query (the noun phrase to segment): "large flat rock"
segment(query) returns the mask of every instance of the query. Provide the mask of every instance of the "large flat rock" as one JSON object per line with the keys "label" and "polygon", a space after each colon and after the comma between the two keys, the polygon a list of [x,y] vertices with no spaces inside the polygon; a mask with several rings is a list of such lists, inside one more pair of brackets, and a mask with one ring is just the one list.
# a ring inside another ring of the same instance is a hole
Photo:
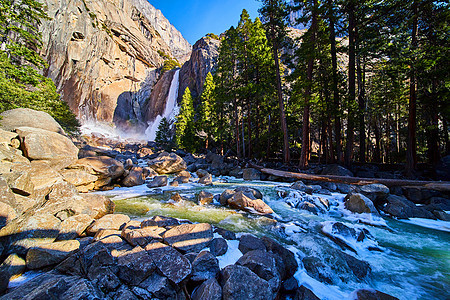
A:
{"label": "large flat rock", "polygon": [[53,168],[59,169],[63,169],[75,162],[78,158],[78,149],[69,138],[60,134],[50,131],[38,128],[24,127],[18,127],[16,130],[22,142],[22,147],[24,152],[24,156],[32,160],[43,160],[48,161]]}
{"label": "large flat rock", "polygon": [[213,233],[211,225],[206,223],[201,223],[199,224],[183,224],[175,227],[171,229],[164,233],[163,237],[165,242],[169,244],[173,247],[183,252],[197,252],[208,246],[210,242],[213,238]]}

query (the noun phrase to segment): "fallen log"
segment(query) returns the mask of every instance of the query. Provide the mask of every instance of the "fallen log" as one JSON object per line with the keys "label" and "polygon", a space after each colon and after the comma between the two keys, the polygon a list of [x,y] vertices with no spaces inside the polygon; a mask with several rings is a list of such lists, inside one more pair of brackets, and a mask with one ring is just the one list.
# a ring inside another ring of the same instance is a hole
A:
{"label": "fallen log", "polygon": [[252,167],[266,174],[286,178],[292,178],[296,179],[326,182],[341,183],[355,185],[365,185],[377,183],[382,184],[388,187],[402,186],[403,187],[416,187],[445,192],[450,192],[450,182],[446,181],[423,181],[409,180],[393,179],[371,178],[352,177],[331,175],[315,175],[303,173],[297,173],[266,168],[257,165],[251,164]]}

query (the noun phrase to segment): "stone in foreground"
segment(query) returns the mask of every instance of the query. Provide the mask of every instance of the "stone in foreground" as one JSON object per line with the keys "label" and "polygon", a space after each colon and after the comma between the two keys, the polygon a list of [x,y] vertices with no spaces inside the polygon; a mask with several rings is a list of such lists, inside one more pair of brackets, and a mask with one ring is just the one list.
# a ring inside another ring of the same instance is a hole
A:
{"label": "stone in foreground", "polygon": [[69,240],[67,241],[63,241],[40,245],[39,247],[35,247],[30,249],[27,253],[26,258],[27,267],[30,269],[37,269],[57,264],[63,261],[67,257],[79,250],[80,245],[79,241],[75,240]]}
{"label": "stone in foreground", "polygon": [[198,224],[183,224],[175,227],[171,229],[164,233],[163,237],[165,242],[166,242],[176,249],[186,253],[189,252],[197,252],[208,246],[210,242],[213,238],[213,233],[211,225],[206,223],[202,223]]}

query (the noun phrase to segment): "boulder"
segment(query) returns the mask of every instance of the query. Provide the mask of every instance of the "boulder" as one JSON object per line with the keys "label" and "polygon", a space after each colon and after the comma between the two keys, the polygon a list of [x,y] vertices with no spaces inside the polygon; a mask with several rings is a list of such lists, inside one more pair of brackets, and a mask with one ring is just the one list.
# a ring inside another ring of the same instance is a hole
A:
{"label": "boulder", "polygon": [[178,193],[174,193],[171,197],[170,199],[176,202],[179,202],[185,200],[184,197],[183,197]]}
{"label": "boulder", "polygon": [[382,184],[367,184],[369,185],[364,185],[358,188],[358,192],[362,194],[368,198],[374,203],[382,203],[386,198],[389,194],[390,192],[389,188]]}
{"label": "boulder", "polygon": [[9,222],[17,217],[17,213],[16,212],[9,204],[2,202],[0,202],[0,229],[7,225]]}
{"label": "boulder", "polygon": [[79,241],[75,240],[66,240],[68,241],[63,241],[46,244],[42,244],[37,247],[30,248],[26,256],[26,264],[29,269],[38,269],[49,266],[58,264],[73,253],[79,250],[80,245]]}
{"label": "boulder", "polygon": [[78,191],[81,192],[87,192],[90,190],[94,189],[95,185],[94,184],[98,179],[98,177],[87,172],[83,170],[71,169],[65,169],[60,172],[64,180],[76,186]]}
{"label": "boulder", "polygon": [[22,142],[22,148],[24,152],[24,156],[31,160],[46,160],[54,169],[63,169],[77,161],[78,157],[78,149],[69,138],[60,134],[46,130],[28,127],[18,127],[16,130]]}
{"label": "boulder", "polygon": [[211,278],[202,283],[193,293],[191,297],[192,300],[221,300],[222,298],[222,289],[221,287],[215,278]]}
{"label": "boulder", "polygon": [[113,214],[115,209],[115,205],[114,202],[107,197],[103,195],[93,194],[83,194],[81,195],[80,195],[84,201],[85,205],[89,208],[90,211],[92,211],[92,216],[94,219],[98,219],[104,216],[109,214]]}
{"label": "boulder", "polygon": [[243,169],[241,167],[237,167],[233,169],[229,172],[229,175],[237,178],[242,178],[243,176]]}
{"label": "boulder", "polygon": [[239,241],[239,245],[238,247],[240,251],[244,254],[250,251],[257,250],[262,250],[266,251],[267,249],[263,241],[260,239],[250,234],[244,234],[240,237]]}
{"label": "boulder", "polygon": [[167,181],[167,176],[163,175],[164,176],[155,176],[152,181],[150,181],[147,185],[147,187],[151,188],[162,187],[167,185],[168,179]]}
{"label": "boulder", "polygon": [[112,240],[109,238],[113,238],[120,243],[122,242],[121,237],[121,233],[123,232],[119,230],[107,229],[99,229],[95,234],[93,238],[93,241],[102,241],[103,244],[105,242],[101,240]]}
{"label": "boulder", "polygon": [[204,176],[199,179],[198,183],[206,185],[212,185],[212,175],[210,174],[208,174]]}
{"label": "boulder", "polygon": [[180,224],[178,220],[176,218],[161,216],[155,216],[151,218],[143,221],[141,222],[141,226],[142,228],[150,226],[166,227],[167,226],[176,226]]}
{"label": "boulder", "polygon": [[165,232],[163,236],[165,242],[180,251],[185,253],[190,252],[197,252],[208,246],[213,238],[213,233],[211,225],[206,223],[201,223],[199,224],[185,224],[179,225]]}
{"label": "boulder", "polygon": [[147,292],[154,297],[158,299],[177,299],[177,287],[172,284],[167,277],[161,275],[154,271],[149,277],[139,284],[139,287],[143,289]]}
{"label": "boulder", "polygon": [[293,189],[298,190],[304,192],[306,192],[307,188],[306,184],[305,184],[301,181],[297,181],[291,185],[290,188]]}
{"label": "boulder", "polygon": [[252,199],[263,199],[263,194],[257,189],[249,187],[239,187],[234,190],[236,192],[242,192],[248,197]]}
{"label": "boulder", "polygon": [[118,276],[121,280],[131,285],[138,285],[150,275],[154,272],[156,267],[152,258],[144,249],[138,246],[131,250],[124,253],[118,258],[118,270],[119,268]]}
{"label": "boulder", "polygon": [[209,246],[211,254],[217,257],[217,256],[221,256],[225,254],[226,253],[228,249],[228,245],[225,239],[223,238],[214,238],[211,242]]}
{"label": "boulder", "polygon": [[20,141],[19,141],[17,133],[3,130],[2,128],[1,130],[1,120],[0,122],[0,144],[2,144],[5,146],[15,148],[19,148],[20,146]]}
{"label": "boulder", "polygon": [[111,293],[111,299],[120,300],[136,300],[140,299],[125,285],[122,285],[113,293]]}
{"label": "boulder", "polygon": [[390,195],[387,198],[387,205],[382,210],[392,216],[402,219],[413,218],[411,217],[424,218],[435,219],[434,215],[423,207],[417,207],[415,204],[402,196]]}
{"label": "boulder", "polygon": [[354,176],[352,172],[342,166],[334,164],[335,165],[329,165],[325,166],[321,173],[322,175],[326,175],[345,176],[352,177]]}
{"label": "boulder", "polygon": [[255,213],[255,212],[261,214],[269,214],[273,213],[273,211],[263,200],[259,199],[253,200],[245,195],[243,192],[236,192],[232,197],[228,199],[228,203],[230,207],[244,210]]}
{"label": "boulder", "polygon": [[165,244],[158,242],[153,242],[148,244],[145,248],[149,255],[160,272],[174,283],[178,283],[185,279],[192,272],[192,268],[191,264],[188,259],[181,254],[173,248]]}
{"label": "boulder", "polygon": [[259,170],[251,168],[247,168],[243,170],[243,179],[246,180],[261,180],[261,173]]}
{"label": "boulder", "polygon": [[92,300],[97,299],[104,299],[105,295],[91,284],[88,280],[75,276],[70,276],[60,275],[53,272],[48,272],[35,277],[16,288],[11,290],[5,295],[0,298],[2,300],[13,300],[24,299],[24,295],[29,299],[66,299],[70,300],[81,299],[88,299]]}
{"label": "boulder", "polygon": [[255,250],[245,253],[236,263],[237,265],[241,265],[247,267],[261,278],[267,281],[274,294],[276,294],[281,286],[282,279],[280,274],[278,270],[276,260],[274,255],[263,250]]}
{"label": "boulder", "polygon": [[275,260],[276,258],[278,268],[283,280],[287,279],[293,276],[296,272],[298,268],[298,264],[294,253],[290,251],[274,240],[265,236],[264,235],[261,239],[266,247],[267,251],[275,255]]}
{"label": "boulder", "polygon": [[20,275],[24,272],[26,268],[26,264],[24,260],[16,254],[10,254],[0,266],[0,295],[7,289],[9,281],[12,278]]}
{"label": "boulder", "polygon": [[148,161],[148,166],[153,169],[160,174],[170,174],[179,172],[185,170],[187,167],[185,161],[181,157],[174,153],[163,152],[153,159]]}
{"label": "boulder", "polygon": [[72,216],[64,220],[61,224],[59,234],[57,238],[59,240],[69,240],[74,239],[82,235],[82,234],[94,220],[92,217],[86,214],[81,214]]}
{"label": "boulder", "polygon": [[307,256],[302,259],[303,266],[305,269],[308,275],[317,280],[324,283],[330,284],[334,283],[333,282],[332,276],[333,272],[330,267],[324,264],[319,258],[312,256]]}
{"label": "boulder", "polygon": [[344,261],[346,262],[347,266],[356,277],[361,280],[367,276],[371,271],[371,268],[369,263],[358,259],[353,256],[343,252],[342,255]]}
{"label": "boulder", "polygon": [[7,131],[13,131],[20,127],[28,127],[46,130],[52,132],[58,133],[64,135],[65,133],[61,126],[46,112],[38,111],[26,108],[19,108],[7,111],[0,114],[0,128],[1,128]]}
{"label": "boulder", "polygon": [[50,190],[55,183],[62,182],[63,178],[60,173],[55,170],[47,161],[36,160],[31,162],[30,164],[17,164],[13,166],[13,171],[22,172],[27,172],[30,176],[30,181],[33,183],[35,192],[34,195],[47,195]]}
{"label": "boulder", "polygon": [[0,238],[8,237],[8,242],[7,247],[9,253],[16,253],[24,256],[31,247],[38,247],[43,244],[51,243],[58,237],[61,221],[51,214],[34,214],[31,212],[13,220],[0,230]]}
{"label": "boulder", "polygon": [[302,285],[296,291],[293,300],[320,300],[320,298],[315,295],[311,290],[306,287]]}
{"label": "boulder", "polygon": [[29,172],[25,171],[12,171],[14,172],[4,173],[2,175],[4,179],[5,179],[8,184],[9,187],[14,193],[26,196],[33,194],[35,188],[30,176]]}
{"label": "boulder", "polygon": [[346,196],[344,200],[344,205],[346,209],[352,212],[357,213],[369,213],[377,215],[379,214],[375,207],[373,203],[370,199],[363,195],[358,193],[351,193]]}
{"label": "boulder", "polygon": [[156,227],[145,227],[138,229],[126,229],[122,230],[121,235],[127,242],[133,246],[137,246],[138,245],[144,247],[153,240],[162,241],[162,238],[160,234],[166,230]]}
{"label": "boulder", "polygon": [[172,181],[168,184],[173,187],[178,187],[179,186],[179,182],[174,180],[175,181]]}
{"label": "boulder", "polygon": [[217,233],[223,237],[224,239],[229,240],[236,240],[236,234],[233,232],[219,227],[215,227],[214,232],[215,233]]}
{"label": "boulder", "polygon": [[361,289],[354,291],[351,295],[353,296],[352,299],[359,300],[398,300],[398,298],[392,296],[377,290],[365,289]]}
{"label": "boulder", "polygon": [[220,270],[218,261],[216,257],[207,251],[201,251],[197,256],[192,263],[192,269],[191,280],[198,282],[202,282],[209,279],[216,278]]}
{"label": "boulder", "polygon": [[178,177],[174,178],[173,182],[177,182],[179,184],[187,183],[189,182],[189,178],[191,177],[185,176],[176,176]]}
{"label": "boulder", "polygon": [[282,282],[282,285],[280,291],[283,294],[291,294],[295,293],[298,288],[299,288],[297,279],[294,278],[296,277],[290,277],[290,278]]}
{"label": "boulder", "polygon": [[98,177],[99,177],[99,182],[96,187],[101,187],[101,186],[109,184],[110,181],[104,180],[107,179],[113,180],[122,176],[125,171],[122,163],[110,157],[106,156],[98,156],[96,157],[88,157],[77,160],[76,162],[69,166],[69,169],[80,169]]}
{"label": "boulder", "polygon": [[224,268],[221,272],[221,283],[223,291],[223,299],[226,300],[251,299],[255,300],[259,299],[261,300],[274,299],[273,294],[268,282],[257,275],[247,268],[239,265],[231,265]]}
{"label": "boulder", "polygon": [[204,191],[201,191],[197,196],[197,198],[198,204],[203,205],[211,204],[213,201],[214,196],[212,193]]}
{"label": "boulder", "polygon": [[130,221],[130,220],[129,216],[121,214],[110,214],[104,216],[97,220],[91,225],[87,228],[86,232],[89,234],[93,235],[99,231],[100,229],[119,230],[128,222]]}
{"label": "boulder", "polygon": [[233,190],[226,189],[220,196],[219,200],[221,205],[225,206],[228,205],[228,201],[236,192]]}
{"label": "boulder", "polygon": [[206,170],[202,169],[198,169],[196,172],[196,176],[197,174],[198,178],[201,178],[208,175],[209,174]]}
{"label": "boulder", "polygon": [[145,183],[145,179],[143,173],[143,171],[141,167],[132,167],[129,172],[127,176],[122,180],[122,185],[127,187],[131,187],[144,184]]}

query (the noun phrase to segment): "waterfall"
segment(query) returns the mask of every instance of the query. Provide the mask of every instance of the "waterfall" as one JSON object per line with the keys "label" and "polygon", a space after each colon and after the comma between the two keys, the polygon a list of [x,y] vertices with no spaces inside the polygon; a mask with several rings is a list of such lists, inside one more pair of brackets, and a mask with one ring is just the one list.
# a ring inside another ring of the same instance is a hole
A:
{"label": "waterfall", "polygon": [[179,85],[179,68],[175,73],[172,80],[168,96],[166,101],[166,105],[163,114],[156,117],[154,121],[150,122],[148,127],[145,132],[148,141],[154,141],[156,137],[156,133],[158,129],[160,123],[163,118],[174,121],[177,114],[178,114],[179,108],[177,104],[178,91]]}

